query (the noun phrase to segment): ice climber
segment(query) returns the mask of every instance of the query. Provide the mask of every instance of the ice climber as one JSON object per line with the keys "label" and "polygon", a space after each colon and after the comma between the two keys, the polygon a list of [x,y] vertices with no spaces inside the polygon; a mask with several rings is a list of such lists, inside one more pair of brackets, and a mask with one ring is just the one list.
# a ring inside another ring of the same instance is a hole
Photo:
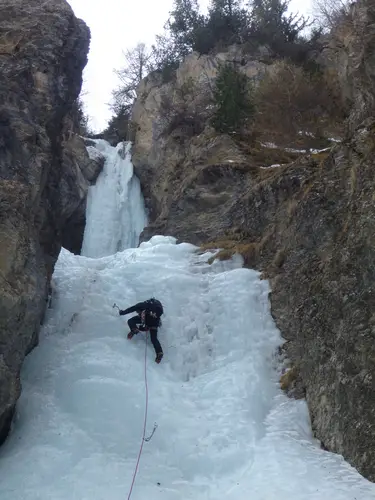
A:
{"label": "ice climber", "polygon": [[140,331],[149,331],[152,344],[155,350],[156,355],[155,362],[159,364],[163,357],[163,351],[157,336],[158,328],[161,324],[160,318],[164,312],[163,307],[160,301],[154,298],[136,304],[135,305],[124,310],[119,310],[119,315],[124,315],[137,312],[137,316],[132,317],[128,321],[130,331],[127,336],[129,340]]}

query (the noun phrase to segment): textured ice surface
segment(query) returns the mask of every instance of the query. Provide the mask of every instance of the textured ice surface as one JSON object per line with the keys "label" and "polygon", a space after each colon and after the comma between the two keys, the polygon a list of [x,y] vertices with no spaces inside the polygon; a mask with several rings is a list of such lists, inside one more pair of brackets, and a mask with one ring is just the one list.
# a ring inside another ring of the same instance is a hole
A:
{"label": "textured ice surface", "polygon": [[116,302],[122,309],[154,295],[164,303],[165,313],[159,335],[165,355],[161,365],[155,365],[153,348],[149,344],[146,352],[149,393],[148,436],[158,424],[153,438],[145,444],[132,500],[375,500],[375,485],[365,480],[339,456],[323,451],[313,438],[305,402],[289,400],[280,390],[274,355],[282,340],[269,312],[267,282],[260,280],[257,272],[242,268],[239,256],[225,263],[207,264],[208,255],[198,255],[191,244],[176,245],[174,238],[158,236],[136,249],[117,250],[137,246],[137,239],[146,219],[138,181],[133,175],[128,146],[123,161],[118,148],[112,148],[104,141],[96,141],[96,147],[107,156],[106,165],[95,187],[90,191],[83,256],[74,256],[63,249],[54,272],[55,290],[38,346],[27,359],[22,374],[23,389],[12,434],[0,451],[0,500],[125,500],[128,495],[141,442],[145,403],[144,369],[145,337],[142,333],[128,342],[126,321],[112,305]]}
{"label": "textured ice surface", "polygon": [[56,290],[39,345],[28,358],[22,374],[23,391],[12,436],[0,451],[0,498],[16,500],[122,500],[127,497],[142,436],[144,408],[144,384],[143,379],[145,336],[138,335],[128,342],[126,322],[112,306],[114,302],[124,307],[154,295],[164,301],[165,316],[159,336],[166,355],[161,364],[155,365],[152,345],[148,346],[149,415],[147,433],[151,433],[155,422],[159,426],[150,442],[145,443],[139,471],[132,498],[136,500],[153,499],[308,500],[369,500],[375,498],[375,486],[364,479],[339,456],[323,451],[312,437],[306,403],[287,399],[278,388],[278,375],[274,368],[274,353],[281,340],[268,310],[267,283],[260,280],[257,272],[240,268],[240,261],[206,265],[207,256],[198,256],[190,244],[175,245],[173,238],[156,237],[136,250],[130,249],[102,259],[91,259],[62,252],[55,273]]}

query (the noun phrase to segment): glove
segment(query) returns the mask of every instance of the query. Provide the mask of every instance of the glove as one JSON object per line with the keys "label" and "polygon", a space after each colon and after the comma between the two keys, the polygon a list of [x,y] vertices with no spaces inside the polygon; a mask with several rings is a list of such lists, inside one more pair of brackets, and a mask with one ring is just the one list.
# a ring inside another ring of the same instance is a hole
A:
{"label": "glove", "polygon": [[124,310],[119,310],[119,315],[121,316],[125,314]]}

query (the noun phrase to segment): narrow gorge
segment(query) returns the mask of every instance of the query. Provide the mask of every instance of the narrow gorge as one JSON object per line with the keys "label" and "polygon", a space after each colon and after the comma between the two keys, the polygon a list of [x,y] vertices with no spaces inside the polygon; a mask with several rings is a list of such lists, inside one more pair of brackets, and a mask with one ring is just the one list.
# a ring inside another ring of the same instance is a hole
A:
{"label": "narrow gorge", "polygon": [[[223,63],[230,62],[252,81],[255,89],[263,79],[280,71],[280,59],[263,47],[250,48],[235,43],[209,54],[187,54],[170,79],[156,70],[141,80],[126,131],[132,142],[111,148],[105,141],[81,137],[73,117],[90,45],[90,31],[65,0],[4,0],[0,11],[0,443],[7,439],[21,391],[20,373],[25,357],[36,347],[51,293],[54,268],[60,254],[59,280],[71,286],[66,269],[73,267],[72,282],[90,296],[91,314],[101,305],[96,279],[124,300],[120,287],[130,286],[126,300],[133,300],[138,292],[153,294],[158,284],[175,307],[163,274],[171,278],[169,267],[161,268],[148,288],[146,271],[152,274],[151,256],[177,265],[176,275],[181,272],[181,289],[192,262],[223,285],[220,273],[237,270],[239,254],[252,288],[247,291],[243,273],[232,282],[250,294],[247,303],[257,311],[268,279],[271,314],[285,342],[278,346],[275,330],[269,327],[274,357],[288,368],[281,378],[281,386],[290,397],[307,401],[313,432],[323,449],[342,455],[363,477],[375,482],[375,289],[375,210],[374,206],[375,92],[375,0],[359,0],[351,6],[348,20],[333,39],[325,38],[320,54],[312,54],[308,62],[321,65],[337,75],[340,94],[348,110],[338,138],[332,136],[321,146],[300,143],[279,145],[255,136],[248,142],[234,133],[218,133],[209,115],[212,106],[207,100]],[[184,332],[179,338],[194,368],[187,369],[182,355],[176,357],[184,368],[183,383],[212,367],[191,346],[191,332],[197,330],[202,352],[212,354],[208,326],[184,316]],[[93,208],[90,190],[102,171],[112,188],[115,175],[117,194],[105,194],[105,208],[113,222],[103,218],[103,203]],[[202,318],[209,314],[220,340],[220,356],[225,355],[218,321],[220,310],[210,313],[191,299],[191,306]],[[203,281],[191,286],[192,294],[200,294],[205,286],[216,300],[218,292]],[[254,319],[254,331],[249,338],[256,343],[264,328]],[[174,312],[166,322],[178,330],[178,314]],[[110,308],[103,301],[107,322],[114,329]],[[147,223],[140,237],[141,247],[126,255],[120,251],[138,246],[138,235]],[[116,269],[126,283],[119,284],[111,269]],[[138,180],[148,213],[144,216]],[[257,284],[258,275],[248,269],[260,271],[263,284]],[[261,288],[257,302],[250,293]],[[131,196],[128,209],[117,215]],[[89,325],[84,325],[84,335],[90,335]],[[187,289],[180,293],[188,303]],[[58,321],[53,318],[52,327],[58,330]],[[199,409],[199,399],[194,392],[193,399]],[[109,155],[113,170],[106,169]],[[251,314],[246,309],[245,315],[251,323]],[[136,271],[126,267],[133,261]],[[172,374],[178,364],[172,361]]]}

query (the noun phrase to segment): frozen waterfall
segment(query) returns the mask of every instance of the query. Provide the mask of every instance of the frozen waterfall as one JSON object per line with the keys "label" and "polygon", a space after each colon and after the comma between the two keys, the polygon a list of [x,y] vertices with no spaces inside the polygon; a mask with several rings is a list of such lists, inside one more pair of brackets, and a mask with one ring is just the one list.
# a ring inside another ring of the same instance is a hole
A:
{"label": "frozen waterfall", "polygon": [[96,148],[104,155],[106,160],[103,169],[98,178],[95,185],[89,188],[87,203],[86,225],[85,229],[81,255],[94,258],[104,257],[126,249],[138,246],[139,236],[147,222],[144,204],[138,178],[134,176],[130,151],[131,143],[120,143],[115,147],[110,146],[108,142],[101,140],[95,140]]}
{"label": "frozen waterfall", "polygon": [[[280,369],[275,353],[283,341],[270,313],[268,301],[269,285],[256,271],[242,268],[242,260],[238,255],[230,261],[207,264],[212,252],[203,254],[188,243],[176,244],[175,238],[157,236],[135,248],[139,234],[146,221],[138,180],[134,178],[128,144],[122,156],[122,145],[112,149],[105,141],[96,141],[97,146],[108,159],[96,186],[90,190],[83,255],[78,256],[62,250],[54,272],[55,291],[41,332],[39,345],[27,358],[22,371],[22,390],[11,435],[0,451],[0,500],[123,500],[128,498],[143,434],[145,407],[144,369],[146,365],[149,395],[147,436],[151,436],[155,423],[158,429],[145,444],[131,500],[375,500],[375,485],[366,480],[340,456],[322,450],[312,433],[306,401],[289,399],[279,388]],[[124,308],[153,296],[159,298],[164,306],[163,324],[158,336],[165,352],[161,365],[154,363],[155,354],[142,333],[127,341],[126,318],[119,316],[114,303]]]}

